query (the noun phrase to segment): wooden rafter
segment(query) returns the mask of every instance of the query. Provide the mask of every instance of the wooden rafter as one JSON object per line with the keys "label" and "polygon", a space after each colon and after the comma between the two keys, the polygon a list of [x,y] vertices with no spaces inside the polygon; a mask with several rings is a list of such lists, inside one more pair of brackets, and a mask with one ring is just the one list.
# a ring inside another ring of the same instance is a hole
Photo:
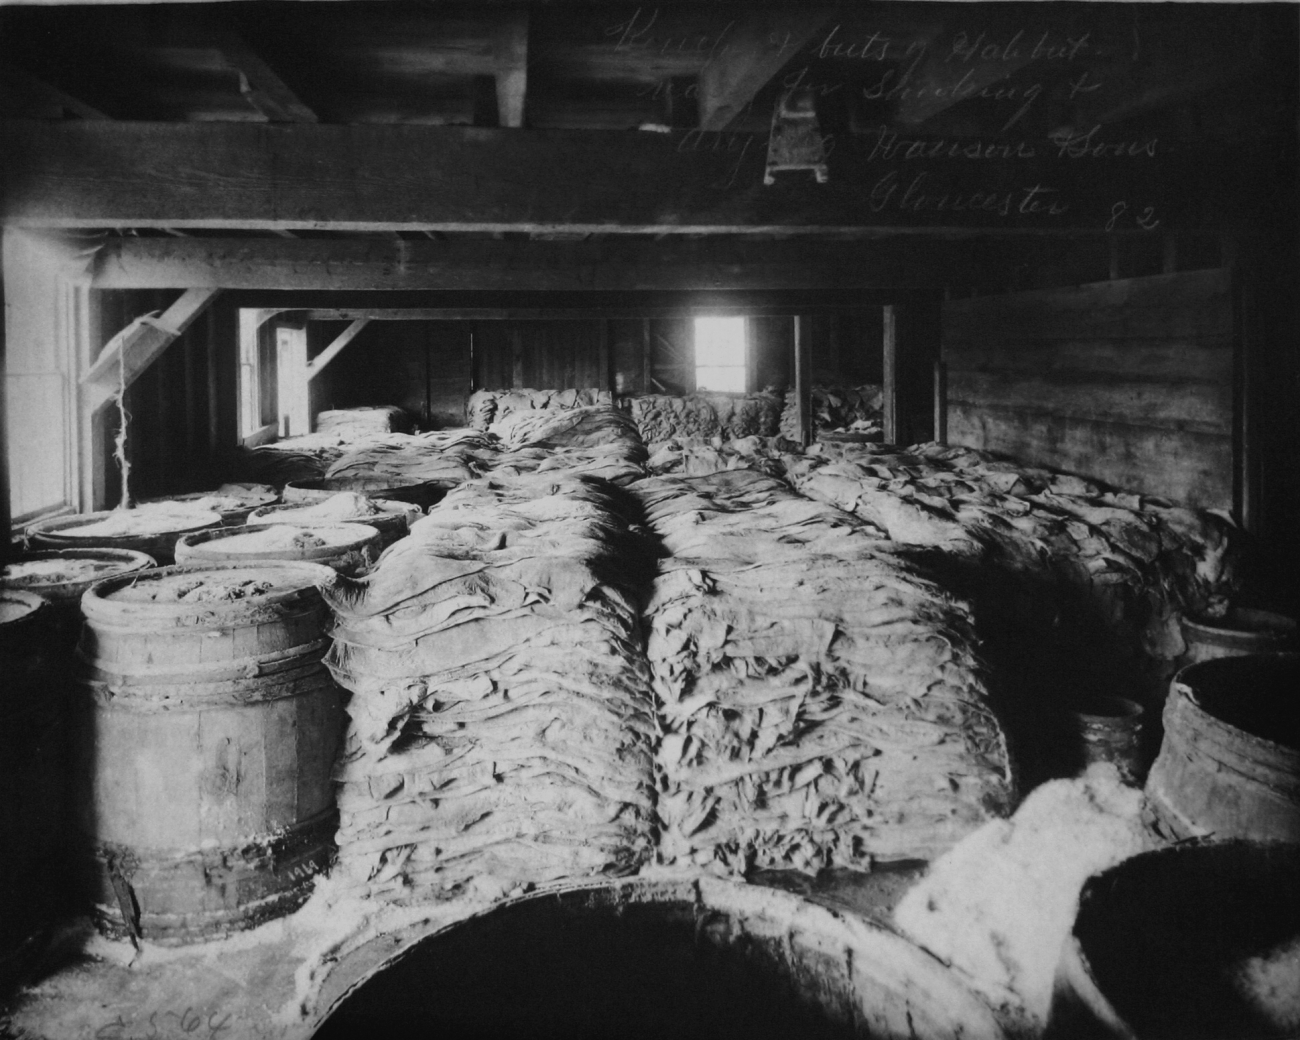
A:
{"label": "wooden rafter", "polygon": [[45,81],[11,65],[3,64],[0,68],[0,90],[21,97],[25,97],[38,104],[61,109],[82,119],[102,121],[112,119],[107,114]]}
{"label": "wooden rafter", "polygon": [[116,335],[104,348],[81,380],[92,410],[113,395],[119,388],[128,387],[207,309],[220,293],[219,289],[189,289],[159,316],[148,315],[138,318]]}
{"label": "wooden rafter", "polygon": [[314,111],[302,102],[296,94],[258,53],[237,32],[215,26],[210,31],[213,43],[228,64],[240,73],[240,91],[248,102],[270,122],[299,122],[314,123],[319,120]]}
{"label": "wooden rafter", "polygon": [[747,14],[730,26],[723,43],[699,73],[699,128],[710,131],[724,130],[743,114],[754,98],[790,60],[794,58],[831,17],[830,8],[798,8]]}
{"label": "wooden rafter", "polygon": [[805,289],[903,285],[932,277],[938,265],[935,247],[901,241],[886,243],[767,242],[761,257],[737,239],[686,241],[674,236],[652,244],[624,239],[573,241],[386,241],[370,239],[126,238],[107,241],[97,252],[90,287],[98,289],[221,287],[232,289],[330,290],[342,289],[477,290],[624,291],[755,290],[796,287]]}
{"label": "wooden rafter", "polygon": [[317,377],[330,363],[369,323],[369,318],[357,318],[319,354],[309,362],[306,367],[308,381]]}
{"label": "wooden rafter", "polygon": [[493,44],[493,55],[496,63],[495,80],[499,125],[503,127],[518,128],[524,125],[527,79],[529,16],[527,9],[521,8],[503,14]]}
{"label": "wooden rafter", "polygon": [[959,229],[1048,233],[1084,230],[1102,234],[1116,199],[1142,198],[1157,209],[1162,228],[1229,219],[1232,199],[1208,209],[1212,185],[1229,175],[1254,176],[1239,156],[1172,147],[1131,164],[1062,162],[1049,153],[1013,164],[908,158],[904,148],[882,159],[880,135],[849,135],[837,141],[828,185],[764,184],[765,152],[760,135],[698,131],[614,134],[583,130],[513,130],[471,127],[297,124],[72,122],[15,121],[0,125],[0,150],[5,156],[0,217],[9,226],[306,229],[365,231],[592,232],[697,234],[785,232],[807,234]]}

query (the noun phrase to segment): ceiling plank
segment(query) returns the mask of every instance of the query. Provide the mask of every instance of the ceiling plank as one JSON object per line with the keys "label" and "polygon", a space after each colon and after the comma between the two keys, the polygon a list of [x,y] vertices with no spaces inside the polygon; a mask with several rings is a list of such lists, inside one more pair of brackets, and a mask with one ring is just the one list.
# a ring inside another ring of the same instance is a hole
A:
{"label": "ceiling plank", "polygon": [[320,374],[326,367],[369,323],[370,318],[357,318],[318,355],[306,365],[307,378],[309,382]]}
{"label": "ceiling plank", "polygon": [[299,99],[297,95],[245,40],[241,35],[229,29],[215,27],[210,30],[213,43],[228,64],[239,72],[241,93],[250,104],[271,123],[318,123],[317,114]]}
{"label": "ceiling plank", "polygon": [[[844,136],[830,157],[831,181],[823,185],[792,177],[764,187],[765,148],[759,134],[691,132],[613,134],[586,130],[550,131],[455,127],[293,124],[96,122],[0,122],[0,218],[8,226],[228,228],[264,230],[552,232],[714,234],[769,232],[822,235],[831,233],[1096,232],[1132,229],[1112,219],[1117,198],[1130,207],[1150,206],[1161,231],[1225,220],[1232,200],[1210,206],[1215,178],[1255,176],[1247,156],[1168,147],[1101,160],[1057,157],[1053,148],[1011,162],[912,156],[909,144],[878,135]],[[1242,193],[1236,208],[1249,213],[1250,198]]]}
{"label": "ceiling plank", "polygon": [[732,23],[724,34],[723,42],[699,72],[699,128],[710,131],[723,131],[742,115],[758,93],[809,41],[832,16],[831,8],[796,8],[750,13]]}
{"label": "ceiling plank", "polygon": [[0,68],[0,88],[19,96],[24,96],[39,104],[60,109],[85,120],[105,121],[112,119],[109,115],[43,80],[13,65],[3,64]]}
{"label": "ceiling plank", "polygon": [[503,14],[494,39],[494,58],[497,64],[495,76],[499,126],[518,129],[524,125],[527,79],[529,17],[527,9],[517,9]]}

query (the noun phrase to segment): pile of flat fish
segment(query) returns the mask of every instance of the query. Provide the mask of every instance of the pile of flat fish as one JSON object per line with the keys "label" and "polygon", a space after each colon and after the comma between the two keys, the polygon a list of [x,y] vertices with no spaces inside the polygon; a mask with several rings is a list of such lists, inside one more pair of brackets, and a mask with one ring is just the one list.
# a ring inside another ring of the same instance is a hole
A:
{"label": "pile of flat fish", "polygon": [[[1021,465],[975,449],[928,444],[905,449],[859,445],[825,446],[820,454],[784,457],[788,480],[805,495],[840,507],[882,528],[899,543],[942,548],[978,565],[967,577],[980,587],[1009,579],[1015,595],[1025,600],[1018,616],[1001,619],[1002,637],[1026,645],[1044,635],[1034,623],[1074,631],[1093,629],[1149,676],[1134,679],[1158,691],[1184,646],[1177,621],[1178,613],[1212,614],[1225,606],[1236,582],[1231,524],[1216,514],[1187,510],[1157,498],[1117,491],[1079,477]],[[1144,691],[1115,689],[1101,692],[1128,694]]]}
{"label": "pile of flat fish", "polygon": [[594,388],[551,390],[521,389],[496,391],[478,390],[469,397],[466,406],[466,417],[470,427],[486,431],[492,423],[501,421],[516,411],[561,410],[597,405],[610,406],[614,402],[611,391]]}
{"label": "pile of flat fish", "polygon": [[634,564],[640,545],[607,484],[561,473],[484,478],[454,489],[383,556],[368,579],[341,583],[326,593],[337,617],[328,665],[338,681],[351,691],[349,732],[338,770],[340,819],[338,875],[364,895],[433,900],[483,886],[496,894],[551,880],[632,873],[652,855],[654,823],[652,754],[655,724],[633,586],[653,570],[653,555],[638,569]]}
{"label": "pile of flat fish", "polygon": [[412,426],[411,418],[401,407],[389,405],[323,410],[316,415],[315,426],[317,433],[340,433],[346,435],[365,435],[395,432],[409,432]]}
{"label": "pile of flat fish", "polygon": [[646,464],[646,471],[653,476],[667,475],[704,476],[729,470],[752,469],[778,478],[784,476],[785,469],[781,456],[790,450],[798,450],[798,446],[777,437],[750,436],[731,440],[715,437],[707,441],[696,438],[675,438],[656,444]]}
{"label": "pile of flat fish", "polygon": [[632,417],[643,440],[649,444],[680,438],[710,439],[716,437],[728,439],[752,436],[772,436],[777,433],[780,419],[781,399],[774,393],[761,392],[742,395],[715,393],[699,393],[686,396],[650,395],[626,398],[623,403]]}
{"label": "pile of flat fish", "polygon": [[239,447],[235,464],[236,473],[241,480],[271,485],[278,489],[291,481],[320,478],[332,463],[345,453],[354,436],[334,432],[306,434],[249,448]]}
{"label": "pile of flat fish", "polygon": [[330,478],[384,478],[397,484],[433,481],[465,481],[481,475],[495,462],[498,444],[491,435],[468,429],[456,429],[415,435],[398,433],[374,436],[340,457],[330,466],[325,475]]}
{"label": "pile of flat fish", "polygon": [[590,406],[561,411],[518,411],[493,427],[505,446],[494,465],[493,474],[512,474],[557,472],[601,478],[617,484],[625,484],[643,477],[647,452],[629,416],[623,411],[607,406]]}
{"label": "pile of flat fish", "polygon": [[666,553],[646,611],[649,658],[661,734],[655,757],[660,825],[659,857],[663,862],[737,874],[753,869],[869,868],[873,861],[933,857],[1010,804],[1014,792],[1005,738],[989,707],[973,644],[967,607],[921,575],[874,527],[842,511],[801,497],[782,482],[747,469],[700,477],[652,477],[631,485]]}
{"label": "pile of flat fish", "polygon": [[[879,432],[883,405],[883,388],[872,383],[856,387],[832,387],[816,385],[810,391],[815,430],[833,432],[872,431]],[[780,434],[792,440],[798,440],[797,399],[794,390],[786,392],[784,406],[780,419]]]}

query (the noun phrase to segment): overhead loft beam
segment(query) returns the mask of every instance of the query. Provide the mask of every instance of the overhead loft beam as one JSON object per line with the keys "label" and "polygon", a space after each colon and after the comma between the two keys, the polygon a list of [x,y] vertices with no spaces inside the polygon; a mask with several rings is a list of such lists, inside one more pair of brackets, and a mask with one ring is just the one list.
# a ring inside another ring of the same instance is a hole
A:
{"label": "overhead loft beam", "polygon": [[699,127],[709,131],[723,131],[742,115],[759,92],[829,21],[833,10],[826,8],[775,10],[744,15],[732,25],[706,65],[700,71],[698,85]]}
{"label": "overhead loft beam", "polygon": [[239,34],[227,29],[215,27],[209,31],[213,44],[227,63],[240,74],[240,90],[247,101],[271,123],[317,123],[318,118],[314,111],[302,102],[281,78]]}
{"label": "overhead loft beam", "polygon": [[[907,157],[902,147],[883,157],[877,135],[847,135],[830,156],[830,183],[809,185],[794,177],[764,187],[765,150],[760,134],[692,132],[650,133],[383,125],[14,121],[0,124],[1,219],[8,226],[293,229],[368,231],[559,231],[690,234],[774,232],[805,234],[892,232],[1104,232],[1116,200],[1140,198],[1158,209],[1161,230],[1199,222],[1213,228],[1234,204],[1244,213],[1251,204],[1245,192],[1220,201],[1212,186],[1249,174],[1250,157],[1172,146],[1130,161],[1096,163],[1056,158],[1053,149],[1014,163]],[[1135,230],[1131,221],[1111,230]]]}
{"label": "overhead loft beam", "polygon": [[87,405],[93,410],[101,405],[120,389],[128,387],[177,339],[182,335],[219,295],[219,289],[189,289],[159,316],[138,318],[111,339],[81,379]]}
{"label": "overhead loft beam", "polygon": [[19,105],[34,105],[62,110],[81,119],[103,121],[112,119],[107,114],[45,81],[11,65],[0,64],[0,94],[18,99]]}
{"label": "overhead loft beam", "polygon": [[527,79],[529,16],[525,8],[502,13],[502,20],[494,40],[493,54],[496,65],[495,80],[499,125],[508,128],[519,128],[524,125]]}
{"label": "overhead loft beam", "polygon": [[309,382],[320,374],[330,363],[369,323],[370,319],[366,318],[357,318],[318,355],[307,364],[306,368],[307,378]]}
{"label": "overhead loft beam", "polygon": [[898,241],[868,244],[789,241],[765,241],[761,256],[737,239],[687,241],[672,237],[652,243],[622,238],[580,242],[510,241],[385,241],[370,239],[129,238],[107,241],[96,253],[90,286],[97,289],[204,288],[302,290],[452,290],[649,291],[809,289],[907,285],[936,278],[943,269],[932,244]]}

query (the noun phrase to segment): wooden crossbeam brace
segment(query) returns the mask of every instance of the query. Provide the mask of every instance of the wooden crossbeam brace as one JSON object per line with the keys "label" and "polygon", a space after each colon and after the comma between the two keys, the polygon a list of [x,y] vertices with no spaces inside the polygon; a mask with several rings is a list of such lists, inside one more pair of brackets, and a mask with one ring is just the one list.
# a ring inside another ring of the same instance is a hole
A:
{"label": "wooden crossbeam brace", "polygon": [[525,8],[510,13],[503,21],[493,47],[494,58],[497,64],[495,79],[499,123],[501,127],[518,128],[524,125],[527,79],[529,16]]}
{"label": "wooden crossbeam brace", "polygon": [[238,33],[219,27],[212,27],[210,34],[214,44],[228,64],[240,74],[240,90],[245,99],[270,122],[318,122],[318,117]]}
{"label": "wooden crossbeam brace", "polygon": [[325,368],[371,321],[367,318],[360,318],[355,320],[318,355],[307,364],[307,378],[309,382],[321,373]]}
{"label": "wooden crossbeam brace", "polygon": [[831,17],[832,8],[798,8],[750,14],[731,26],[723,38],[723,44],[700,72],[698,84],[699,128],[708,131],[722,131],[741,116],[762,88],[767,85],[786,63],[796,56]]}
{"label": "wooden crossbeam brace", "polygon": [[189,289],[165,311],[158,315],[146,315],[138,318],[111,339],[82,378],[81,383],[91,400],[92,409],[107,400],[122,386],[129,386],[207,309],[220,293],[220,289]]}
{"label": "wooden crossbeam brace", "polygon": [[11,65],[0,65],[0,82],[8,82],[13,89],[52,106],[59,108],[82,119],[104,121],[112,117],[79,99],[68,94],[57,87],[23,70]]}

